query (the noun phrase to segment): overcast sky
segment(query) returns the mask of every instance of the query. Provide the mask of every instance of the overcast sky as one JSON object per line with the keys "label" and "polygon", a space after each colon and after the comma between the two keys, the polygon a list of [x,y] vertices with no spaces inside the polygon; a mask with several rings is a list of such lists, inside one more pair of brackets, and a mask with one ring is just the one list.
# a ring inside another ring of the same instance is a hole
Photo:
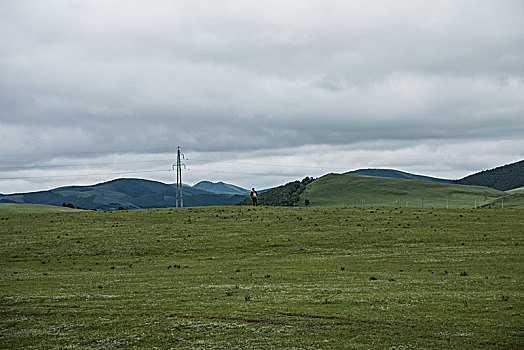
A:
{"label": "overcast sky", "polygon": [[193,184],[201,180],[224,181],[248,188],[265,188],[308,176],[366,168],[390,168],[443,178],[458,178],[480,171],[524,159],[524,4],[523,0],[383,1],[351,1],[141,0],[55,0],[1,0],[0,5],[0,193],[33,191],[73,184],[91,184],[121,177],[138,177],[174,183],[175,173],[169,170],[174,163],[176,147],[181,146],[186,157],[185,183]]}

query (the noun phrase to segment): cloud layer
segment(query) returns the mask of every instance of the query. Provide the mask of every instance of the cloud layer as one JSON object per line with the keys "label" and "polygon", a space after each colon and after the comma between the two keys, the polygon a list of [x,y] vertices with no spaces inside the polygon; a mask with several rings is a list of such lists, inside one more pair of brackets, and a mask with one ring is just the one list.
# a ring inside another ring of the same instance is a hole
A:
{"label": "cloud layer", "polygon": [[[0,6],[0,159],[4,165],[0,174],[0,192],[5,193],[30,188],[38,176],[53,175],[40,168],[31,180],[11,180],[25,173],[15,166],[43,165],[69,158],[83,164],[126,153],[128,162],[150,159],[183,144],[186,153],[199,154],[203,158],[233,159],[240,163],[259,158],[257,164],[283,162],[278,153],[287,153],[286,166],[350,167],[400,167],[412,158],[409,170],[426,170],[424,159],[435,157],[435,150],[443,150],[436,161],[449,169],[462,159],[451,177],[517,160],[523,157],[524,113],[524,6],[521,1],[380,1],[364,3],[359,1],[266,1],[257,3],[242,1],[55,1],[3,1]],[[315,167],[277,177],[272,167],[258,167],[265,176],[260,185],[314,171]],[[317,150],[334,155],[333,164],[324,164],[319,157],[304,159],[304,155]],[[249,181],[233,174],[239,170],[214,175],[228,181]],[[384,163],[358,161],[368,153],[373,160],[390,153]],[[47,187],[70,179],[47,180]],[[401,148],[404,152],[396,162],[392,155]],[[98,169],[100,173],[113,171],[108,166]],[[62,175],[70,171],[56,168]]]}

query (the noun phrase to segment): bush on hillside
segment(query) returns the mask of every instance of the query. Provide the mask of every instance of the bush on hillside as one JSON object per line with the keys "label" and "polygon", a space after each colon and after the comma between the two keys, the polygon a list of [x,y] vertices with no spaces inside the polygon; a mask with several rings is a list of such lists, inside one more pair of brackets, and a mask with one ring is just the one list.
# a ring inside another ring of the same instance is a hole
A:
{"label": "bush on hillside", "polygon": [[[307,177],[300,181],[294,181],[270,190],[270,191],[263,193],[259,194],[258,198],[260,205],[277,206],[294,206],[298,205],[299,199],[300,194],[305,190],[306,186],[314,180],[314,178]],[[248,198],[239,203],[241,205],[251,205],[252,203],[250,198]]]}

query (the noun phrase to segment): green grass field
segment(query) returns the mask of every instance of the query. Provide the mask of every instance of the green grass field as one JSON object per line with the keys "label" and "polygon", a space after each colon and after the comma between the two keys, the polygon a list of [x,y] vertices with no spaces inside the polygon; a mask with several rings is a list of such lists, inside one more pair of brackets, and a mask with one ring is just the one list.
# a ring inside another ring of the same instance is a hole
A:
{"label": "green grass field", "polygon": [[64,207],[60,207],[48,205],[32,204],[18,204],[4,203],[0,203],[0,215],[7,214],[25,214],[50,213],[67,212],[71,212],[80,211],[80,210]]}
{"label": "green grass field", "polygon": [[109,349],[113,348],[170,349],[345,349],[437,349],[524,348],[524,225],[522,208],[502,210],[359,208],[206,207],[198,208],[95,212],[0,214],[0,304],[1,318],[0,349]]}
{"label": "green grass field", "polygon": [[486,204],[497,198],[507,195],[508,193],[485,187],[461,185],[426,181],[386,178],[347,174],[328,174],[307,185],[306,189],[300,196],[299,205],[304,205],[307,198],[312,206],[369,207],[453,208],[472,208]]}

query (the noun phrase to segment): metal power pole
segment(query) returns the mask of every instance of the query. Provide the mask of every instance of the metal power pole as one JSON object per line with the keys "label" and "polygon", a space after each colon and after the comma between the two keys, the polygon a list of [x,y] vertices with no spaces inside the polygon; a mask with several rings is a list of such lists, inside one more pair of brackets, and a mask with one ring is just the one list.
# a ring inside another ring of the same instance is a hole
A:
{"label": "metal power pole", "polygon": [[181,169],[183,165],[181,161],[181,155],[184,159],[184,155],[180,152],[180,147],[178,147],[177,150],[176,172],[176,201],[175,206],[178,207],[179,203],[179,198],[180,200],[180,207],[183,207],[182,183],[182,173]]}
{"label": "metal power pole", "polygon": [[180,157],[181,155],[180,151],[180,147],[179,146],[177,151],[178,163],[178,167],[180,183],[180,201],[181,207],[183,207],[183,203],[182,186],[182,173],[181,168],[182,166]]}
{"label": "metal power pole", "polygon": [[175,207],[178,207],[179,199],[179,170],[178,172],[179,162],[178,155],[177,153],[176,171],[176,198]]}

